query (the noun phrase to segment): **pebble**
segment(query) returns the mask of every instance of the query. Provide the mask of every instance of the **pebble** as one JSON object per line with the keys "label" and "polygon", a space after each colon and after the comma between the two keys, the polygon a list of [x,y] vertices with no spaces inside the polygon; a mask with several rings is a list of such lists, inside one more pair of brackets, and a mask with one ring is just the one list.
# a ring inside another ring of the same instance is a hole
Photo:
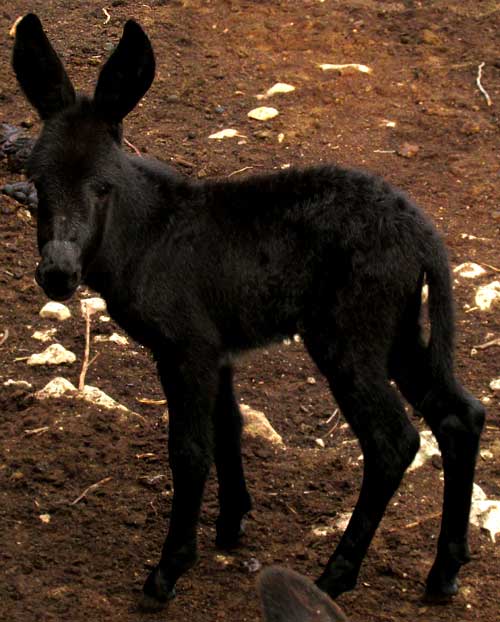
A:
{"label": "pebble", "polygon": [[397,154],[402,157],[409,158],[415,157],[418,153],[420,149],[418,145],[413,144],[409,143],[404,143],[397,149]]}
{"label": "pebble", "polygon": [[421,39],[422,43],[429,45],[440,45],[442,42],[440,37],[433,31],[429,29],[424,29],[421,33]]}
{"label": "pebble", "polygon": [[106,311],[106,303],[102,298],[98,297],[93,297],[80,300],[82,314],[85,315],[87,314],[92,315],[96,313],[102,313]]}
{"label": "pebble", "polygon": [[261,121],[265,121],[273,118],[277,116],[279,112],[276,108],[263,106],[262,107],[258,107],[249,111],[247,116],[252,119]]}
{"label": "pebble", "polygon": [[47,319],[54,319],[58,320],[63,321],[71,317],[71,311],[67,306],[60,303],[54,301],[50,301],[41,309],[39,313],[40,317]]}
{"label": "pebble", "polygon": [[500,281],[494,281],[477,289],[475,297],[475,304],[481,311],[488,311],[500,304]]}
{"label": "pebble", "polygon": [[27,363],[29,366],[46,365],[50,365],[73,364],[76,360],[76,355],[72,352],[68,350],[61,345],[56,343],[49,346],[43,352],[34,354],[28,358]]}
{"label": "pebble", "polygon": [[16,200],[17,202],[27,206],[32,209],[36,209],[38,203],[38,199],[35,187],[31,182],[22,181],[9,184],[6,184],[0,187],[0,192]]}

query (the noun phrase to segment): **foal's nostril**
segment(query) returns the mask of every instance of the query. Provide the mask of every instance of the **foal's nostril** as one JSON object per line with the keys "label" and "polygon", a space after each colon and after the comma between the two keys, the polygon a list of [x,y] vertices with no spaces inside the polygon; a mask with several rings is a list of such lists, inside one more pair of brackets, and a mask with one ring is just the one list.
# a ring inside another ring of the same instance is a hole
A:
{"label": "foal's nostril", "polygon": [[69,298],[73,293],[79,284],[80,278],[80,274],[79,270],[70,270],[72,271],[62,270],[52,265],[45,267],[42,262],[37,270],[35,276],[37,282],[44,290],[48,297],[57,300],[61,300]]}

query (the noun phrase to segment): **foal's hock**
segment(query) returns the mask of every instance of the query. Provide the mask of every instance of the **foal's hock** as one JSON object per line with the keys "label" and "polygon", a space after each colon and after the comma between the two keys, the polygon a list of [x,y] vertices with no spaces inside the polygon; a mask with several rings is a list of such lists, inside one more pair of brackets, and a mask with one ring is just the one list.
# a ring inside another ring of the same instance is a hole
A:
{"label": "foal's hock", "polygon": [[[30,13],[18,24],[12,63],[21,88],[44,122],[27,169],[38,190],[38,244],[41,258],[35,277],[49,297],[60,300],[70,297],[82,282],[103,295],[111,315],[132,337],[152,350],[168,401],[170,415],[169,456],[174,488],[169,529],[158,564],[145,582],[143,605],[156,610],[174,595],[177,580],[197,559],[196,533],[203,491],[210,467],[215,462],[219,486],[220,513],[216,524],[216,544],[228,548],[238,544],[243,516],[251,509],[240,452],[241,417],[233,391],[232,358],[240,352],[298,332],[360,442],[364,457],[363,481],[354,514],[316,585],[333,597],[355,586],[360,566],[386,507],[419,447],[419,438],[390,379],[396,382],[403,396],[423,416],[437,438],[442,452],[445,483],[442,522],[436,558],[427,581],[427,595],[440,600],[456,593],[458,568],[468,560],[467,530],[476,457],[484,416],[483,406],[462,388],[453,372],[454,331],[452,293],[447,256],[440,237],[426,216],[402,193],[372,174],[331,166],[286,171],[244,179],[195,182],[154,161],[127,155],[121,148],[122,120],[137,104],[153,82],[155,62],[150,41],[137,23],[128,20],[119,44],[101,70],[93,97],[78,95],[36,16]],[[420,328],[421,289],[425,278],[429,287],[430,340],[426,343]]]}

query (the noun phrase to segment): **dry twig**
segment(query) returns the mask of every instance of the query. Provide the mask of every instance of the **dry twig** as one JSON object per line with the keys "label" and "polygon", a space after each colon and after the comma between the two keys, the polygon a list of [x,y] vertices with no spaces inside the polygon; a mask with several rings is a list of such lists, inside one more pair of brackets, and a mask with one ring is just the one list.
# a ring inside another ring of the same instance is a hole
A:
{"label": "dry twig", "polygon": [[500,346],[500,338],[496,338],[492,340],[491,340],[480,345],[472,346],[475,348],[473,349],[478,349],[482,350],[487,349],[493,346]]}
{"label": "dry twig", "polygon": [[482,62],[478,67],[478,71],[476,81],[476,83],[479,89],[484,96],[486,100],[488,106],[492,106],[492,101],[489,95],[482,85],[481,81],[482,75],[482,70],[485,65],[485,62]]}
{"label": "dry twig", "polygon": [[106,483],[112,479],[111,475],[108,477],[104,478],[98,482],[87,487],[75,500],[70,503],[70,505],[74,505],[76,504],[84,498],[89,493],[94,491],[102,485]]}
{"label": "dry twig", "polygon": [[151,405],[166,405],[167,402],[166,399],[158,399],[144,398],[140,398],[136,397],[136,401],[142,404]]}
{"label": "dry twig", "polygon": [[111,16],[107,9],[105,8],[101,9],[106,17],[106,21],[105,19],[104,25],[107,25],[109,22],[111,18]]}
{"label": "dry twig", "polygon": [[500,268],[498,268],[494,266],[484,262],[477,262],[478,264],[486,267],[496,272],[500,273]]}
{"label": "dry twig", "polygon": [[84,356],[81,373],[80,373],[78,389],[79,391],[83,391],[85,384],[85,378],[89,367],[90,345],[90,325],[91,321],[90,318],[91,314],[89,309],[86,307],[85,314],[85,320],[86,324],[85,335],[85,347]]}
{"label": "dry twig", "polygon": [[28,429],[24,430],[25,434],[28,435],[36,435],[41,434],[46,432],[50,429],[48,425],[43,427],[32,429]]}
{"label": "dry twig", "polygon": [[388,529],[389,533],[395,533],[403,531],[407,529],[411,529],[419,526],[423,523],[433,519],[441,517],[441,512],[434,512],[436,513],[429,514],[416,521],[409,523],[405,525],[401,528],[394,528]]}
{"label": "dry twig", "polygon": [[254,168],[253,166],[246,166],[242,168],[232,172],[226,176],[229,178],[233,176]]}

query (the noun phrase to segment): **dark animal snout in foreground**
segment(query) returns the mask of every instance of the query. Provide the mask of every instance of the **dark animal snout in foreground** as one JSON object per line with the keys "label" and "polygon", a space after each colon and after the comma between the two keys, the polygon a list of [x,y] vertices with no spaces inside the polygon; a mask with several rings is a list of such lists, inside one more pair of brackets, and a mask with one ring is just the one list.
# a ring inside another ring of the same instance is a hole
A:
{"label": "dark animal snout in foreground", "polygon": [[264,622],[349,622],[347,618],[339,607],[313,584],[309,579],[291,570],[277,566],[273,566],[262,571],[259,577],[258,586],[262,606]]}
{"label": "dark animal snout in foreground", "polygon": [[[150,41],[136,22],[127,22],[120,42],[100,72],[93,97],[77,95],[38,18],[30,13],[18,24],[12,64],[21,87],[45,123],[29,160],[27,172],[36,185],[39,200],[38,243],[42,258],[36,277],[49,296],[61,299],[70,295],[80,280],[103,295],[111,315],[134,339],[152,350],[169,406],[169,457],[174,487],[169,529],[158,563],[145,582],[143,607],[158,610],[174,595],[176,582],[197,560],[197,524],[205,485],[212,463],[217,467],[220,511],[216,526],[216,545],[227,549],[238,544],[242,519],[251,507],[240,451],[241,417],[233,387],[232,359],[240,353],[298,332],[360,443],[365,461],[360,495],[347,528],[316,584],[332,597],[355,587],[362,561],[389,502],[419,446],[419,435],[407,416],[401,395],[420,413],[437,438],[443,455],[444,501],[437,555],[427,579],[426,592],[429,599],[446,600],[456,593],[459,568],[469,559],[467,532],[476,457],[485,414],[482,405],[461,386],[453,371],[454,325],[450,270],[443,242],[429,219],[406,195],[374,175],[333,165],[283,171],[239,180],[191,181],[158,162],[127,155],[121,148],[122,120],[137,104],[153,82],[155,62]],[[421,292],[425,280],[429,289],[430,340],[425,339],[420,326]]]}
{"label": "dark animal snout in foreground", "polygon": [[73,294],[80,282],[81,277],[80,254],[78,246],[74,243],[66,241],[50,241],[42,249],[42,258],[36,270],[35,277],[37,282],[42,288],[49,298],[60,301],[69,299]]}

